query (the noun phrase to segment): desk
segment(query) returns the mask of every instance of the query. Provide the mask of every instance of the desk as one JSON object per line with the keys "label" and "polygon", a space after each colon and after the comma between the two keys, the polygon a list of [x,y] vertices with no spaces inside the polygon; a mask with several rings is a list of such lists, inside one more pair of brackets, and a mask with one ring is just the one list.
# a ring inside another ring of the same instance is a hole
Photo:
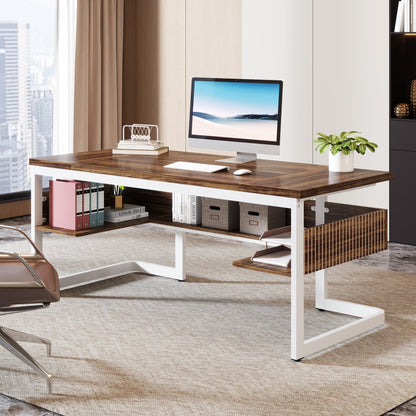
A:
{"label": "desk", "polygon": [[[327,166],[259,160],[243,164],[254,173],[244,176],[233,176],[232,171],[243,166],[235,164],[229,172],[206,173],[164,169],[164,165],[177,161],[186,161],[202,163],[214,163],[220,156],[170,151],[158,156],[124,155],[112,155],[111,150],[105,150],[40,158],[30,160],[32,193],[31,226],[32,237],[38,246],[42,247],[42,232],[35,228],[42,223],[42,177],[46,176],[121,185],[146,190],[179,193],[272,206],[288,208],[291,213],[292,264],[291,275],[291,359],[297,360],[378,327],[384,324],[384,311],[378,308],[346,302],[328,298],[325,270],[316,271],[315,307],[319,309],[350,315],[359,318],[353,322],[307,340],[304,337],[304,201],[310,199],[315,199],[317,224],[324,224],[324,205],[327,195],[392,179],[392,173],[357,169],[350,173],[329,173]],[[187,232],[197,232],[181,227],[175,227],[173,223],[169,228],[175,232],[175,267],[170,267],[133,261],[67,276],[62,279],[62,288],[73,286],[136,271],[183,280],[186,278],[186,264],[185,241]]]}

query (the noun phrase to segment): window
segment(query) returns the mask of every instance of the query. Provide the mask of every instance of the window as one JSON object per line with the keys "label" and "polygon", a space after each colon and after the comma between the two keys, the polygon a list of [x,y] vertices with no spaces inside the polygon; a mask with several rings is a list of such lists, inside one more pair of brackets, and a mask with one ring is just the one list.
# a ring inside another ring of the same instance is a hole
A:
{"label": "window", "polygon": [[0,5],[0,196],[7,194],[30,190],[30,180],[28,162],[29,158],[50,155],[54,150],[54,131],[55,75],[54,60],[57,38],[57,0],[1,0]]}

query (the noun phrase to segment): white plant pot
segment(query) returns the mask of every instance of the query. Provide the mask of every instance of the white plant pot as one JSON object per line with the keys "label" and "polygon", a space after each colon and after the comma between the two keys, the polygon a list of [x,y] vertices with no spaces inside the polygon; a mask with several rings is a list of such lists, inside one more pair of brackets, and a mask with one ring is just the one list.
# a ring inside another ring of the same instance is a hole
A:
{"label": "white plant pot", "polygon": [[329,154],[329,172],[352,172],[354,169],[354,152],[351,152],[347,155],[341,152],[337,152],[334,156],[330,151]]}

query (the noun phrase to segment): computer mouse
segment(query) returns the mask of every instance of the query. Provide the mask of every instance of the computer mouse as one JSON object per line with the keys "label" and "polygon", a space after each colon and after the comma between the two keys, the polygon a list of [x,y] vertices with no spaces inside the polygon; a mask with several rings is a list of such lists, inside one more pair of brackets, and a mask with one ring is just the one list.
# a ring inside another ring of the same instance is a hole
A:
{"label": "computer mouse", "polygon": [[241,176],[239,175],[247,175],[252,173],[252,171],[248,169],[239,169],[235,171],[232,173],[235,175]]}

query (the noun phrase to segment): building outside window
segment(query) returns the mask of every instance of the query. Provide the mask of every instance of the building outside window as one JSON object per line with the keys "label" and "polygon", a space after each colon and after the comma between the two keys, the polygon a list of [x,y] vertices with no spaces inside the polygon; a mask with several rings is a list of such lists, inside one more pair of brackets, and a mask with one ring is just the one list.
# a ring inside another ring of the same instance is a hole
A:
{"label": "building outside window", "polygon": [[30,190],[30,180],[28,162],[29,158],[50,155],[53,151],[53,141],[55,82],[54,60],[56,44],[57,0],[1,0],[0,5],[0,196]]}

